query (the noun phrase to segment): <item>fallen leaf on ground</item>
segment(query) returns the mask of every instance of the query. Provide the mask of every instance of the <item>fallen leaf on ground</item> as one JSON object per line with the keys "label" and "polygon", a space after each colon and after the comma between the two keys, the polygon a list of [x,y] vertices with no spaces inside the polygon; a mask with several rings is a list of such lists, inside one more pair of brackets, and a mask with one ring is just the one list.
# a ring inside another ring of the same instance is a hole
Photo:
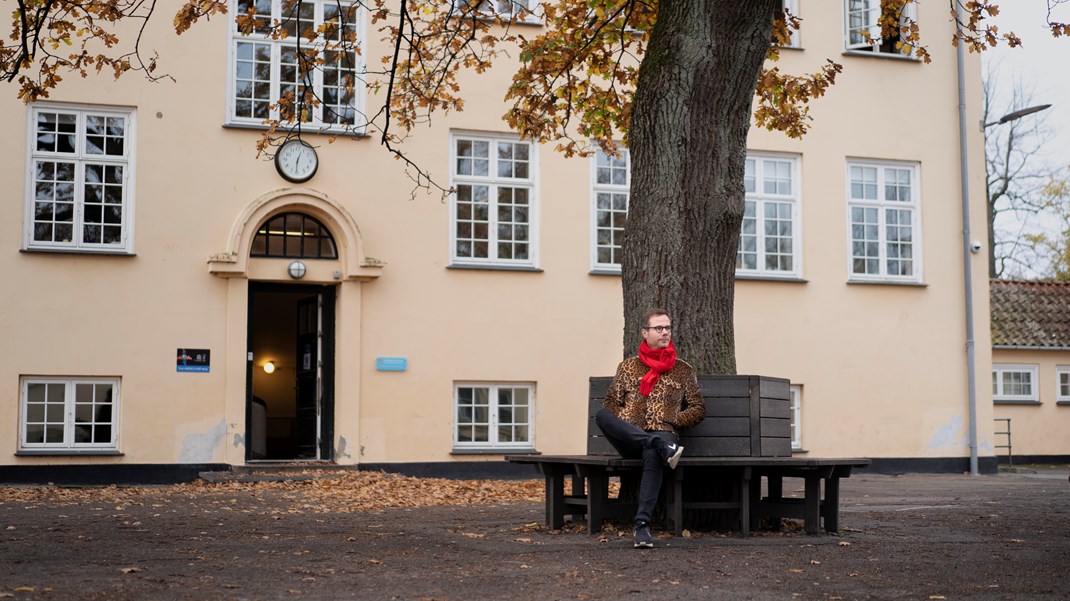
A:
{"label": "fallen leaf on ground", "polygon": [[126,574],[141,572],[144,570],[142,568],[134,567],[127,567],[125,568],[121,568],[120,571],[121,573]]}

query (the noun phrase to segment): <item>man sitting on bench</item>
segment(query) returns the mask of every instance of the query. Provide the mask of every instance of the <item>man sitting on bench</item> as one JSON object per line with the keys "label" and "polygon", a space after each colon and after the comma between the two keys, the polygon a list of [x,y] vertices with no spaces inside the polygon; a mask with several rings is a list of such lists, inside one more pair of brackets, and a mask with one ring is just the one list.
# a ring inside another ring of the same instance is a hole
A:
{"label": "man sitting on bench", "polygon": [[705,405],[699,390],[696,375],[691,365],[677,358],[671,339],[672,326],[667,312],[662,309],[650,309],[644,314],[638,355],[625,360],[619,365],[605,398],[604,407],[596,413],[596,422],[608,440],[624,459],[643,459],[643,468],[639,487],[638,509],[635,520],[634,548],[654,548],[649,526],[662,482],[664,465],[675,468],[684,450],[677,438],[678,431],[698,424],[705,417]]}

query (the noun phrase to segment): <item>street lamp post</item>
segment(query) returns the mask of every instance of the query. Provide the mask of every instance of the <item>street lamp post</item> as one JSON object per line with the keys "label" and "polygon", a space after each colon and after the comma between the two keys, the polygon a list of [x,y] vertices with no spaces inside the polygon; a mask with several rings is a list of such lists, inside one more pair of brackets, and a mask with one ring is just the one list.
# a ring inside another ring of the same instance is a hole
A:
{"label": "street lamp post", "polygon": [[[958,105],[960,140],[960,178],[963,232],[963,252],[967,370],[969,425],[970,473],[978,476],[976,381],[971,254],[973,244],[971,234],[968,186],[966,108],[966,100],[964,43],[957,44]],[[988,123],[981,122],[981,132],[991,125],[1006,123],[1048,108],[1052,105],[1038,105],[1009,113],[994,122]],[[962,24],[963,10],[961,3],[956,3],[957,22]]]}

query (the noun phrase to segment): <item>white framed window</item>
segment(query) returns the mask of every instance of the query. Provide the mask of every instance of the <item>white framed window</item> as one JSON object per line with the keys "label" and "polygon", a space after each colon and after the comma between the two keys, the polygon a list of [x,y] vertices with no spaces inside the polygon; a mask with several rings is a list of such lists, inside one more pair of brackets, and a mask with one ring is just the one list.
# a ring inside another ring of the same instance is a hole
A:
{"label": "white framed window", "polygon": [[882,38],[882,30],[880,22],[883,0],[844,0],[845,36],[845,50],[853,52],[867,52],[875,54],[912,55],[912,48],[908,46],[897,47],[902,39],[902,32],[908,28],[910,23],[916,21],[916,6],[914,0],[909,0],[903,6],[899,18],[899,32],[886,39]]}
{"label": "white framed window", "polygon": [[1039,402],[1037,387],[1038,375],[1038,365],[1010,364],[993,364],[993,401],[998,402]]}
{"label": "white framed window", "polygon": [[113,450],[117,448],[118,422],[120,395],[120,382],[118,378],[89,377],[23,377],[20,381],[20,450],[65,451],[75,452],[86,451]]}
{"label": "white framed window", "polygon": [[798,451],[802,450],[801,434],[801,386],[797,385],[791,385],[789,391],[790,391],[791,447],[793,451]]}
{"label": "white framed window", "polygon": [[32,249],[124,253],[133,253],[134,162],[135,112],[129,109],[38,103],[29,110],[28,137],[28,165],[24,248]]}
{"label": "white framed window", "polygon": [[738,275],[782,277],[799,277],[801,264],[798,221],[799,213],[798,156],[757,153],[747,153],[744,179],[746,194],[743,220],[737,254],[736,270]]}
{"label": "white framed window", "polygon": [[1060,403],[1070,403],[1070,366],[1056,366],[1057,390],[1056,400]]}
{"label": "white framed window", "polygon": [[461,265],[512,267],[536,267],[537,207],[535,184],[536,159],[534,146],[528,142],[513,138],[460,134],[454,134],[451,139],[451,182],[455,192],[451,197],[451,215],[450,258],[452,264]]}
{"label": "white framed window", "polygon": [[630,155],[627,149],[619,148],[619,156],[608,155],[599,148],[592,158],[592,249],[591,265],[594,271],[620,272],[622,243],[629,203],[630,185]]}
{"label": "white framed window", "polygon": [[454,448],[459,449],[533,449],[534,383],[506,383],[460,382],[454,385],[455,422],[454,427]]}
{"label": "white framed window", "polygon": [[489,19],[498,18],[507,21],[516,18],[517,22],[532,24],[542,24],[541,0],[455,0],[456,5],[464,4],[469,6],[474,5],[477,12]]}
{"label": "white framed window", "polygon": [[[364,81],[365,65],[360,50],[363,46],[366,19],[363,3],[352,0],[303,0],[286,11],[287,0],[231,0],[232,14],[246,14],[251,8],[256,10],[256,26],[250,34],[244,36],[235,21],[231,20],[227,124],[262,127],[267,119],[296,120],[323,131],[361,131],[363,127]],[[274,106],[284,95],[295,98],[294,114],[283,114]],[[301,68],[303,62],[322,58],[322,64],[303,63],[309,67]],[[319,102],[304,102],[308,92]]]}
{"label": "white framed window", "polygon": [[[799,8],[799,0],[782,0],[782,8],[787,11],[792,15],[796,17],[800,17]],[[786,47],[793,48],[801,48],[801,44],[799,30],[795,29],[791,31],[790,41]]]}
{"label": "white framed window", "polygon": [[850,257],[849,279],[854,280],[921,282],[920,223],[918,169],[917,164],[849,161],[847,168]]}

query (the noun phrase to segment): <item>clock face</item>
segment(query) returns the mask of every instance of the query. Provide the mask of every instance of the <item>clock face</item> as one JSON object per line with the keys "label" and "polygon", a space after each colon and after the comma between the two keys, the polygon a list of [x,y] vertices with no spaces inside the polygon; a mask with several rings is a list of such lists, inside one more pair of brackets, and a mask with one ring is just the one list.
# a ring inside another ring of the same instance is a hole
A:
{"label": "clock face", "polygon": [[295,139],[285,142],[276,153],[275,160],[276,168],[281,176],[291,182],[298,183],[308,181],[316,173],[318,166],[318,155],[312,146],[300,140]]}

